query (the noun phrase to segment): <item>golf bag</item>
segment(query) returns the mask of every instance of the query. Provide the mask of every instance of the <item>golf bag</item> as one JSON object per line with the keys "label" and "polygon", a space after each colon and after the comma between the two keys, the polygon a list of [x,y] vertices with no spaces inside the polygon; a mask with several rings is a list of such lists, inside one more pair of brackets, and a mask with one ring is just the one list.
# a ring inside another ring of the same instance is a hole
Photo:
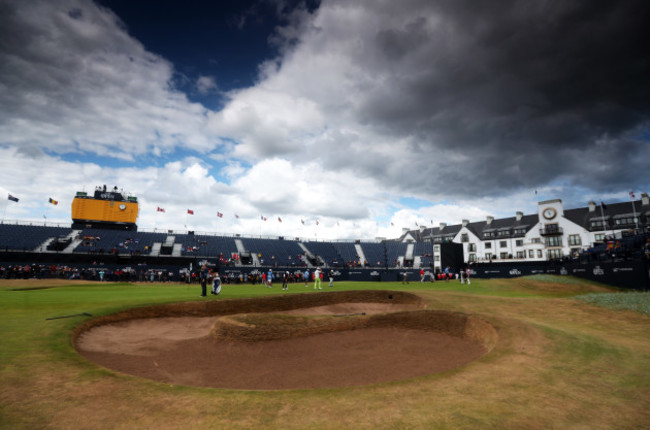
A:
{"label": "golf bag", "polygon": [[221,282],[219,277],[217,276],[215,276],[213,280],[211,291],[211,294],[215,295],[219,295],[221,291]]}

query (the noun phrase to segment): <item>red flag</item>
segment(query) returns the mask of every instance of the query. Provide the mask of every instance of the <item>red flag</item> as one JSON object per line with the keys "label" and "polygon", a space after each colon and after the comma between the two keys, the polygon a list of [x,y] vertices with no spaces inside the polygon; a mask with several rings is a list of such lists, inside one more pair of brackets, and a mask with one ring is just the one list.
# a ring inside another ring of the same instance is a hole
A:
{"label": "red flag", "polygon": [[235,218],[239,219],[239,215],[237,214],[235,214]]}
{"label": "red flag", "polygon": [[157,212],[163,212],[164,214],[165,210],[165,209],[160,207],[157,207]]}
{"label": "red flag", "polygon": [[188,209],[187,212],[189,214],[194,215],[194,211],[190,209]]}
{"label": "red flag", "polygon": [[220,218],[224,217],[223,216],[223,214],[219,212],[217,212],[217,216]]}
{"label": "red flag", "polygon": [[278,216],[278,220],[281,224],[282,220],[280,217],[279,218]]}
{"label": "red flag", "polygon": [[49,198],[49,203],[53,204],[54,205],[58,205],[58,201],[55,200],[51,198]]}
{"label": "red flag", "polygon": [[629,194],[631,199],[634,199],[635,197],[635,195],[633,191],[630,191]]}

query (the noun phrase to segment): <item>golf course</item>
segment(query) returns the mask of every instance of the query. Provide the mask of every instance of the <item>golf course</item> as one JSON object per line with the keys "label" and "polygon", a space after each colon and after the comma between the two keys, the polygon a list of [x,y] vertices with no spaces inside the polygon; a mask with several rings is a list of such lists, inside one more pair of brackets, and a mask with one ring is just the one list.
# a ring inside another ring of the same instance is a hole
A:
{"label": "golf course", "polygon": [[[452,281],[431,283],[371,282],[340,282],[317,292],[300,284],[290,284],[289,291],[257,285],[224,285],[220,295],[200,298],[198,285],[170,283],[104,283],[56,279],[0,280],[0,429],[404,429],[641,429],[650,426],[650,294],[626,292],[574,278],[542,275],[508,279],[472,279],[471,286]],[[158,345],[176,338],[173,366],[165,361],[168,350]],[[90,337],[104,329],[110,337]],[[183,331],[173,325],[183,321]],[[192,380],[191,372],[204,376]]]}

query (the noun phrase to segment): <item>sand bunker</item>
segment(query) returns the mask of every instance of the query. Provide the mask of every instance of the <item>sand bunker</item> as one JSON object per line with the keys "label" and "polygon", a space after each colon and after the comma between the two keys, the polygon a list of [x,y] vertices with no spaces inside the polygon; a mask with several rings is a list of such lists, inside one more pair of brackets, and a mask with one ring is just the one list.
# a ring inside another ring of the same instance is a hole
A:
{"label": "sand bunker", "polygon": [[458,313],[425,310],[419,297],[408,293],[364,291],[290,295],[259,299],[219,300],[134,309],[87,322],[74,333],[74,344],[82,355],[107,368],[167,383],[194,386],[243,389],[303,389],[357,386],[404,379],[446,371],[466,364],[488,352],[496,344],[497,336],[494,327],[479,318]]}

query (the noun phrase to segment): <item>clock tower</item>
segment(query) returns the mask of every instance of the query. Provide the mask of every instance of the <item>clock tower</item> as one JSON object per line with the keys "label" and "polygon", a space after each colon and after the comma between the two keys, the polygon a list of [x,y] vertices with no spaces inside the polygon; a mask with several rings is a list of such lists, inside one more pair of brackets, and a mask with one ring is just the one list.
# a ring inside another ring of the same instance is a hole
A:
{"label": "clock tower", "polygon": [[561,199],[555,199],[553,200],[542,201],[538,203],[538,213],[539,219],[541,224],[553,223],[557,223],[564,214],[563,207]]}

